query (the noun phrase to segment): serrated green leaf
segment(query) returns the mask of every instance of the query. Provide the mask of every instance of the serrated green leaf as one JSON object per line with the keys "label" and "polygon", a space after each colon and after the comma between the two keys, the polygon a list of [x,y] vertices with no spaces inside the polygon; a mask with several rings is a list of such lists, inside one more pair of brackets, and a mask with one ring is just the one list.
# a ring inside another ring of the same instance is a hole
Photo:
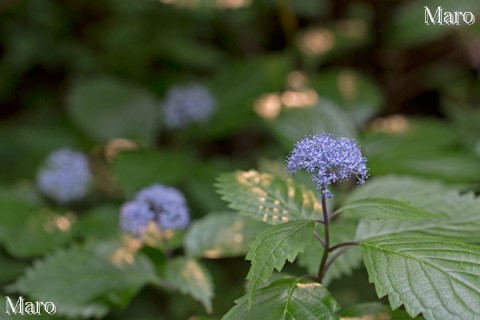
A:
{"label": "serrated green leaf", "polygon": [[302,278],[289,278],[275,281],[268,286],[258,290],[254,305],[250,307],[248,302],[249,298],[247,294],[235,302],[238,304],[232,308],[221,320],[242,320],[247,319],[278,320],[296,319],[309,320],[328,320],[339,319],[337,313],[339,306],[327,290],[321,285]]}
{"label": "serrated green leaf", "polygon": [[[338,257],[331,266],[322,281],[323,285],[328,286],[332,280],[339,278],[344,275],[350,275],[354,269],[359,267],[361,265],[362,259],[360,248],[356,246],[352,246]],[[319,241],[314,241],[306,247],[304,252],[300,253],[298,257],[298,264],[306,268],[308,273],[312,275],[317,275],[324,249]],[[356,228],[356,224],[344,222],[330,224],[330,241],[332,246],[340,243],[354,240]],[[324,237],[323,228],[318,233]],[[329,256],[331,257],[333,253]]]}
{"label": "serrated green leaf", "polygon": [[223,213],[219,214],[212,214],[200,220],[195,221],[189,229],[185,239],[185,249],[188,256],[201,256],[209,258],[234,257],[246,254],[249,246],[257,234],[261,232],[266,228],[266,224],[232,213]]}
{"label": "serrated green leaf", "polygon": [[361,243],[364,260],[369,276],[369,281],[374,284],[379,298],[388,295],[391,308],[396,309],[403,304],[408,313],[413,317],[422,313],[426,320],[449,319],[475,319],[480,317],[480,283],[479,279],[480,271],[480,247],[452,241],[437,237],[429,237],[411,234],[400,234],[374,238]]}
{"label": "serrated green leaf", "polygon": [[303,186],[295,184],[291,179],[282,179],[273,175],[259,172],[251,170],[252,171],[238,171],[234,173],[223,174],[219,176],[216,186],[218,191],[222,195],[222,199],[229,202],[229,207],[238,211],[242,214],[257,220],[263,221],[272,224],[276,224],[299,219],[321,219],[321,205],[314,193]]}
{"label": "serrated green leaf", "polygon": [[136,255],[134,260],[122,260],[122,253],[127,254],[118,243],[111,242],[97,243],[92,242],[84,246],[78,246],[56,252],[43,260],[37,261],[32,268],[16,282],[16,289],[21,293],[27,295],[37,301],[51,301],[57,306],[57,314],[72,317],[100,317],[106,314],[110,306],[125,306],[137,291],[144,285],[155,280],[154,269],[149,260],[141,255]]}
{"label": "serrated green leaf", "polygon": [[168,261],[165,267],[165,276],[168,281],[181,292],[185,294],[188,294],[201,303],[209,313],[212,311],[213,285],[210,273],[197,261],[193,259],[185,257],[179,257]]}
{"label": "serrated green leaf", "polygon": [[252,265],[246,278],[250,280],[249,289],[249,302],[251,303],[256,292],[261,283],[267,281],[274,270],[281,271],[286,261],[293,262],[297,256],[299,252],[303,252],[308,245],[313,239],[313,233],[315,222],[306,220],[297,220],[270,227],[257,236],[251,246],[251,248],[245,259],[252,261]]}
{"label": "serrated green leaf", "polygon": [[72,227],[75,222],[73,216],[63,215],[58,214],[49,209],[36,206],[20,199],[9,198],[2,198],[0,201],[0,241],[5,247],[8,252],[13,255],[21,258],[38,256],[47,253],[71,240],[73,236]]}
{"label": "serrated green leaf", "polygon": [[126,138],[143,140],[150,142],[153,138],[158,128],[159,121],[158,117],[159,109],[158,103],[154,97],[145,90],[113,78],[104,77],[75,83],[70,92],[67,103],[68,110],[74,122],[89,136],[102,142],[114,138]]}
{"label": "serrated green leaf", "polygon": [[360,219],[380,219],[403,220],[416,220],[435,217],[434,214],[412,205],[406,202],[388,198],[362,198],[364,199],[355,200],[340,208],[335,212],[339,213],[343,213],[348,217]]}
{"label": "serrated green leaf", "polygon": [[372,221],[368,220],[360,221],[358,226],[356,238],[358,240],[371,238],[376,236],[406,232],[415,232],[426,235],[439,236],[447,238],[461,240],[466,242],[479,243],[478,231],[480,230],[480,215],[478,214],[480,206],[480,199],[475,198],[473,194],[468,194],[460,195],[454,191],[441,194],[433,194],[428,197],[414,198],[410,199],[418,206],[428,209],[433,215],[420,220],[408,221],[392,221],[378,220]]}
{"label": "serrated green leaf", "polygon": [[113,172],[122,187],[130,193],[154,183],[171,184],[176,184],[187,175],[191,165],[191,160],[187,154],[183,153],[167,152],[163,152],[152,150],[144,150],[140,151],[123,152],[113,161]]}

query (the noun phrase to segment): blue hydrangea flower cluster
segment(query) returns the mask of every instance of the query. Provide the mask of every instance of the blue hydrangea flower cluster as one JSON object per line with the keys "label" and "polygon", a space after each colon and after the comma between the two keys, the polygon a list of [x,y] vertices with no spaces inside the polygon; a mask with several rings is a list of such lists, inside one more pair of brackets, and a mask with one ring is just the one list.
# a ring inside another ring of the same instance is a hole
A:
{"label": "blue hydrangea flower cluster", "polygon": [[216,106],[216,101],[208,89],[200,85],[190,85],[186,86],[174,86],[167,92],[166,97],[163,103],[164,121],[167,128],[173,129],[181,128],[193,123],[204,123],[210,118]]}
{"label": "blue hydrangea flower cluster", "polygon": [[133,200],[123,205],[121,209],[120,218],[120,222],[121,228],[125,231],[133,234],[139,236],[143,235],[150,222],[154,222],[158,229],[162,230],[169,229],[182,229],[186,228],[190,221],[189,211],[183,194],[178,190],[172,187],[167,187],[159,184],[155,184],[147,188],[140,190],[135,196]]}
{"label": "blue hydrangea flower cluster", "polygon": [[85,197],[88,192],[89,187],[92,181],[92,175],[90,169],[88,158],[83,153],[67,149],[61,149],[51,153],[47,158],[44,164],[38,171],[36,179],[36,183],[40,191],[57,202],[60,203],[66,203],[80,200]]}
{"label": "blue hydrangea flower cluster", "polygon": [[294,175],[298,170],[303,169],[312,174],[312,179],[318,190],[322,190],[324,196],[333,197],[327,186],[335,182],[349,179],[352,175],[357,178],[359,184],[363,184],[368,177],[368,170],[366,166],[366,158],[362,156],[360,149],[355,140],[344,138],[336,138],[330,134],[320,134],[309,136],[297,142],[293,150],[287,160],[287,171]]}

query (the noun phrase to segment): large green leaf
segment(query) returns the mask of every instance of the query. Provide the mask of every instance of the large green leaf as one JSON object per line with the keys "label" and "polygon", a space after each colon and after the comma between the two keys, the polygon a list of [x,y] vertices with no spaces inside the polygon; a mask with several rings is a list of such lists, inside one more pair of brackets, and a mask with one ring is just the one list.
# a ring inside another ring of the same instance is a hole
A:
{"label": "large green leaf", "polygon": [[189,256],[201,256],[209,258],[215,258],[239,256],[247,253],[249,245],[257,234],[264,230],[267,225],[263,223],[232,213],[222,213],[220,214],[212,214],[200,220],[195,221],[189,229],[185,239],[185,250]]}
{"label": "large green leaf", "polygon": [[249,289],[249,301],[252,302],[255,293],[261,283],[267,281],[274,269],[281,271],[286,261],[293,262],[297,256],[299,252],[303,252],[313,238],[313,233],[315,222],[306,220],[297,220],[270,227],[257,236],[251,246],[251,248],[245,259],[252,261],[251,267],[246,279],[250,280]]}
{"label": "large green leaf", "polygon": [[329,320],[338,319],[337,312],[341,308],[326,289],[321,285],[302,278],[290,278],[278,280],[266,287],[259,289],[253,306],[249,306],[249,297],[246,295],[236,301],[237,305],[232,308],[221,320],[242,320],[247,319],[278,320],[296,319],[309,320]]}
{"label": "large green leaf", "polygon": [[480,247],[447,240],[443,238],[422,236],[411,234],[392,235],[370,239],[361,243],[364,260],[369,276],[370,282],[374,283],[379,297],[388,295],[390,304],[394,310],[403,304],[409,314],[413,317],[421,313],[427,320],[448,319],[476,319],[480,317],[480,283],[479,279],[480,271]]}
{"label": "large green leaf", "polygon": [[337,210],[337,213],[343,212],[347,217],[351,217],[359,219],[380,219],[403,220],[416,220],[426,218],[433,218],[435,215],[412,205],[407,202],[397,200],[388,198],[362,198],[364,199],[355,200]]}
{"label": "large green leaf", "polygon": [[355,188],[348,196],[345,202],[349,203],[356,200],[364,198],[393,198],[399,200],[407,200],[413,198],[427,198],[433,194],[444,193],[448,191],[455,190],[453,186],[448,186],[437,180],[419,178],[406,176],[389,175],[387,176],[379,176],[369,179],[367,183],[358,188]]}
{"label": "large green leaf", "polygon": [[132,192],[154,183],[171,184],[175,184],[185,177],[189,170],[191,165],[191,160],[188,155],[184,153],[168,152],[163,152],[151,150],[144,150],[140,151],[123,152],[114,160],[113,169],[115,176],[123,188],[128,192]]}
{"label": "large green leaf", "polygon": [[29,203],[24,200],[11,198],[2,198],[0,200],[0,241],[5,247],[8,252],[13,255],[22,258],[42,255],[70,241],[73,236],[72,227],[76,221],[73,216],[59,214],[49,209],[36,206]]}
{"label": "large green leaf", "polygon": [[[360,248],[357,246],[352,246],[347,251],[342,253],[334,262],[328,270],[322,281],[322,285],[329,285],[332,280],[339,278],[344,275],[351,275],[353,270],[361,265],[362,259]],[[304,252],[300,253],[298,257],[298,264],[305,267],[310,275],[317,275],[324,250],[324,248],[319,241],[314,241],[306,247]],[[348,223],[345,221],[338,223],[332,223],[330,226],[330,241],[332,246],[340,243],[355,240],[356,223]],[[324,235],[323,228],[318,233],[323,237]],[[338,251],[335,251],[329,255],[331,257]]]}
{"label": "large green leaf", "polygon": [[206,269],[197,261],[193,259],[185,257],[179,257],[168,261],[165,267],[165,274],[166,278],[170,283],[184,294],[188,294],[198,301],[200,301],[208,312],[212,312],[213,285],[211,277],[207,269]]}
{"label": "large green leaf", "polygon": [[271,224],[276,224],[299,219],[321,219],[321,205],[313,192],[307,189],[302,185],[297,185],[290,179],[282,179],[273,175],[259,172],[251,170],[252,171],[238,171],[234,173],[223,174],[219,176],[216,186],[223,199],[229,203],[229,207],[236,210],[245,215],[254,219],[264,221]]}
{"label": "large green leaf", "polygon": [[368,132],[362,139],[361,143],[364,154],[368,160],[368,165],[372,176],[390,174],[410,175],[419,177],[440,179],[450,183],[456,183],[477,182],[480,178],[480,168],[477,157],[471,152],[462,148],[462,143],[459,139],[444,122],[432,120],[405,119],[406,126],[401,131],[394,134],[381,132]]}
{"label": "large green leaf", "polygon": [[432,235],[461,240],[467,242],[479,243],[478,231],[480,230],[480,199],[469,193],[461,195],[455,192],[446,192],[442,194],[433,194],[428,197],[412,198],[411,201],[420,207],[429,210],[431,216],[425,216],[420,220],[393,221],[391,220],[364,220],[360,222],[357,231],[357,239],[365,239],[381,235],[406,232],[416,232],[427,235]]}
{"label": "large green leaf", "polygon": [[156,133],[159,121],[158,117],[159,109],[158,103],[154,97],[145,90],[113,78],[104,77],[86,81],[76,82],[72,88],[68,98],[68,110],[73,120],[86,134],[95,139],[102,141],[120,137],[143,140],[150,142]]}
{"label": "large green leaf", "polygon": [[83,246],[78,246],[57,252],[41,261],[37,261],[27,273],[15,283],[19,292],[37,301],[51,301],[57,306],[57,314],[72,317],[100,317],[106,314],[110,306],[125,306],[139,289],[146,284],[156,280],[154,269],[149,260],[140,255],[135,256],[134,261],[130,260],[131,256],[117,243],[110,242],[98,243],[93,242]]}

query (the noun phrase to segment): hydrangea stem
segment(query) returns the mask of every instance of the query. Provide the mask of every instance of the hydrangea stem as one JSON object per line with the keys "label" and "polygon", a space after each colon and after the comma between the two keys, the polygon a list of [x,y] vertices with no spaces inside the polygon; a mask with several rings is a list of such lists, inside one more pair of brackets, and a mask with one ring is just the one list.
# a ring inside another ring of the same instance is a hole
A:
{"label": "hydrangea stem", "polygon": [[325,235],[324,244],[324,250],[317,277],[321,282],[325,273],[325,268],[330,250],[330,244],[329,221],[329,216],[327,210],[326,203],[326,199],[324,191],[325,191],[325,186],[322,186],[321,191],[321,197],[323,217],[324,235]]}

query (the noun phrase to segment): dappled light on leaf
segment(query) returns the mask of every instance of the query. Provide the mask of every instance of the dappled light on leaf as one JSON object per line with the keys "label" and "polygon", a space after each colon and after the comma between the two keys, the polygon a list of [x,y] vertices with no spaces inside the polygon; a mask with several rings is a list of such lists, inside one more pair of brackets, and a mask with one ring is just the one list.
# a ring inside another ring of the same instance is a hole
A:
{"label": "dappled light on leaf", "polygon": [[63,232],[69,232],[76,221],[76,217],[73,212],[69,212],[64,215],[59,215],[52,211],[48,210],[41,211],[44,216],[44,230],[48,233],[52,233],[57,230]]}
{"label": "dappled light on leaf", "polygon": [[231,208],[239,210],[243,214],[255,219],[266,222],[270,224],[277,224],[302,218],[307,219],[317,219],[320,217],[321,205],[315,194],[311,190],[307,190],[303,185],[297,185],[292,179],[283,179],[272,175],[251,170],[252,171],[239,171],[235,173],[221,175],[218,179],[217,188],[223,199],[229,202]]}
{"label": "dappled light on leaf", "polygon": [[273,93],[269,93],[271,94],[266,94],[259,98],[254,104],[254,109],[257,114],[263,118],[268,119],[274,118],[278,116],[278,115],[281,110],[282,104],[279,94]]}
{"label": "dappled light on leaf", "polygon": [[317,28],[308,30],[299,38],[297,43],[300,49],[305,53],[313,56],[322,54],[332,49],[335,44],[335,37],[332,32],[326,29],[322,28]]}
{"label": "dappled light on leaf", "polygon": [[287,108],[306,108],[311,107],[317,103],[318,97],[317,93],[313,90],[309,89],[310,90],[299,91],[295,91],[291,90],[283,92],[281,96],[281,100],[283,105]]}
{"label": "dappled light on leaf", "polygon": [[125,151],[130,151],[138,149],[139,147],[138,143],[132,140],[120,138],[116,138],[111,140],[106,143],[104,151],[105,157],[108,161],[113,161],[118,154]]}
{"label": "dappled light on leaf", "polygon": [[373,129],[378,132],[386,133],[391,134],[402,134],[407,132],[409,128],[409,124],[408,120],[405,116],[401,115],[395,115],[388,117],[381,117],[377,118],[373,121],[371,125]]}
{"label": "dappled light on leaf", "polygon": [[113,251],[109,257],[109,259],[115,266],[120,267],[126,264],[130,264],[134,263],[136,253],[142,248],[143,244],[141,240],[130,236],[124,236],[122,240],[122,244],[118,248]]}

